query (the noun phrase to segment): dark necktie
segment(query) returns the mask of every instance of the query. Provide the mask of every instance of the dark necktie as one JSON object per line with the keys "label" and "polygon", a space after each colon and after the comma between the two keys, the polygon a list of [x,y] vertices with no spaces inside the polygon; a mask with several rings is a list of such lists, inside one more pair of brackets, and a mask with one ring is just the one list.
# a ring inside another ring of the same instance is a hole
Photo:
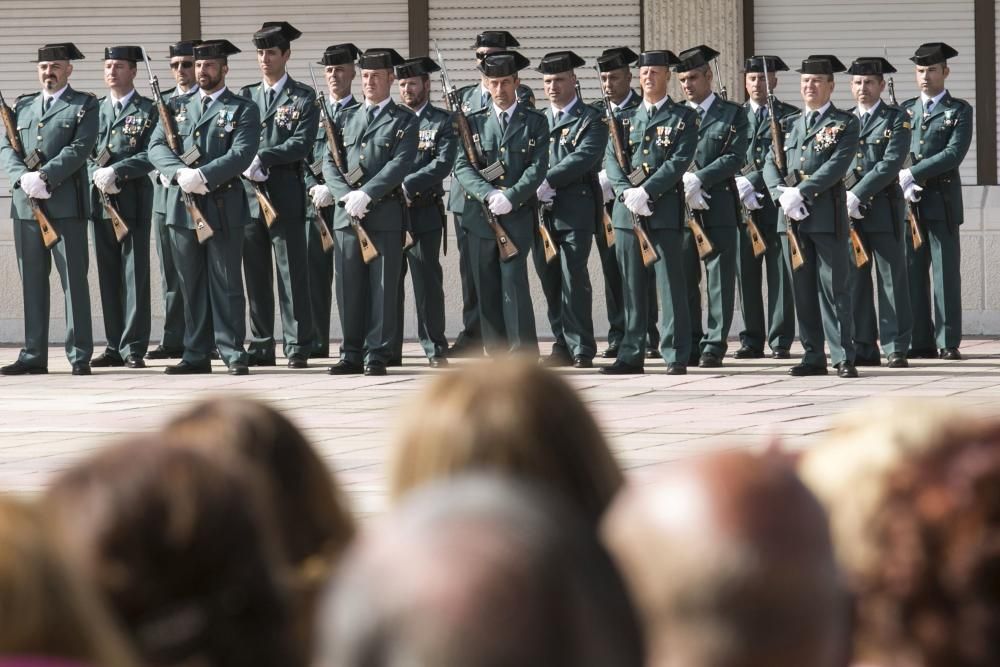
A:
{"label": "dark necktie", "polygon": [[871,112],[864,112],[861,116],[861,128],[864,129],[869,121],[871,116]]}
{"label": "dark necktie", "polygon": [[272,88],[267,90],[266,97],[266,103],[268,108],[272,107],[275,97],[275,90]]}
{"label": "dark necktie", "polygon": [[54,99],[55,98],[50,96],[44,100],[43,105],[43,113],[45,113],[50,109]]}
{"label": "dark necktie", "polygon": [[507,112],[500,112],[500,122],[502,133],[504,135],[508,126],[508,121],[509,121]]}
{"label": "dark necktie", "polygon": [[212,99],[210,95],[205,95],[202,99],[202,113],[204,114],[212,103]]}
{"label": "dark necktie", "polygon": [[807,120],[807,130],[811,130],[815,124],[819,115],[817,111],[810,111],[807,115],[806,122]]}
{"label": "dark necktie", "polygon": [[648,115],[651,119],[656,114],[657,110],[657,106],[655,105],[650,105],[648,109]]}
{"label": "dark necktie", "polygon": [[373,122],[375,118],[378,106],[372,105],[368,107],[366,112],[367,118],[367,126],[370,126]]}
{"label": "dark necktie", "polygon": [[925,117],[930,115],[934,106],[934,101],[931,99],[925,103],[924,108],[924,115]]}
{"label": "dark necktie", "polygon": [[554,116],[554,120],[555,124],[558,124],[563,116],[563,112],[561,111],[557,111]]}
{"label": "dark necktie", "polygon": [[759,106],[756,111],[756,118],[758,126],[764,123],[766,114],[766,107],[762,106]]}
{"label": "dark necktie", "polygon": [[114,113],[116,118],[122,113],[123,107],[122,103],[120,101],[116,101],[114,104]]}

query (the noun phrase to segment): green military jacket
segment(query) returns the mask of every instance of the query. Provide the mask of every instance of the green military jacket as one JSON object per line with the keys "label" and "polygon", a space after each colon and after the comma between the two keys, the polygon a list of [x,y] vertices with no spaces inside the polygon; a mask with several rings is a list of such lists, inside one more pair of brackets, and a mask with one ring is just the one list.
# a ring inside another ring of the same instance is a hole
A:
{"label": "green military jacket", "polygon": [[[414,169],[402,182],[413,208],[420,208],[437,205],[444,193],[442,182],[449,174],[453,166],[457,147],[457,140],[450,113],[428,103],[418,117],[419,123],[417,153]],[[417,234],[441,227],[440,215],[415,215],[411,217],[412,231]]]}
{"label": "green military jacket", "polygon": [[[639,105],[642,98],[640,93],[632,89],[629,95],[619,107],[619,110],[628,110],[633,109]],[[605,103],[603,97],[591,103],[591,106],[603,115],[605,112]]]}
{"label": "green military jacket", "polygon": [[600,112],[577,99],[576,103],[565,113],[558,123],[553,120],[551,108],[544,112],[549,125],[548,154],[549,167],[545,177],[549,185],[557,191],[553,208],[553,227],[558,230],[569,230],[594,231],[597,223],[595,218],[602,202],[601,191],[594,188],[595,174],[600,170],[608,139],[607,125],[603,122]]}
{"label": "green military jacket", "polygon": [[[99,123],[97,99],[91,94],[77,91],[68,86],[46,113],[42,112],[43,96],[41,92],[21,96],[15,101],[14,110],[17,131],[26,155],[31,155],[36,149],[41,152],[43,161],[39,169],[47,176],[52,195],[43,204],[50,219],[86,219],[89,215],[86,162],[98,138]],[[34,218],[28,199],[20,188],[19,180],[28,170],[22,157],[15,154],[5,135],[0,143],[0,165],[8,174],[12,188],[11,218],[29,220]]]}
{"label": "green military jacket", "polygon": [[[668,98],[651,119],[644,104],[621,112],[619,117],[625,134],[632,168],[643,166],[649,175],[642,186],[650,196],[649,205],[654,214],[647,220],[652,229],[681,229],[685,219],[682,178],[694,158],[698,142],[698,124],[696,112],[685,104],[678,104]],[[609,140],[606,154],[605,165],[616,196],[620,197],[623,191],[633,187],[614,156],[613,145]],[[621,229],[632,229],[632,215],[620,200],[615,202],[612,219],[614,227]]]}
{"label": "green military jacket", "polygon": [[[153,169],[147,154],[149,143],[158,121],[158,112],[153,101],[134,92],[120,114],[116,117],[110,98],[102,98],[99,102],[100,129],[97,141],[88,164],[88,176],[92,179],[93,174],[100,166],[96,160],[106,151],[108,160],[104,166],[113,167],[117,178],[116,184],[121,191],[113,196],[113,201],[126,221],[149,220],[152,204],[153,187],[148,175]],[[91,188],[91,217],[97,221],[109,218],[96,188]]]}
{"label": "green military jacket", "polygon": [[[533,225],[537,188],[544,179],[548,164],[548,124],[543,114],[518,103],[504,134],[501,129],[492,105],[470,115],[468,119],[472,133],[480,135],[486,165],[501,161],[506,172],[494,183],[487,182],[469,161],[464,151],[458,151],[455,167],[455,175],[465,191],[466,207],[463,213],[462,224],[465,229],[480,238],[493,238],[494,234],[488,225],[482,207],[475,202],[484,202],[493,189],[500,189],[514,206],[512,212],[500,219],[504,225]],[[514,234],[510,227],[506,227],[509,233]]]}
{"label": "green military jacket", "polygon": [[898,183],[898,173],[907,155],[910,144],[910,124],[908,114],[899,108],[881,102],[860,131],[859,144],[853,166],[853,174],[860,179],[850,190],[861,200],[865,218],[854,222],[863,230],[869,232],[893,232],[900,233],[905,206],[901,190]]}
{"label": "green military jacket", "polygon": [[[154,214],[164,215],[166,212],[167,190],[161,183],[159,179],[159,172],[154,170],[151,174],[151,179],[153,183],[153,210]],[[168,102],[176,97],[183,97],[197,92],[198,88],[196,87],[188,93],[179,93],[175,87],[161,93],[165,102]],[[157,121],[159,121],[158,109],[157,111]]]}
{"label": "green military jacket", "polygon": [[365,192],[372,200],[362,221],[366,231],[402,231],[402,197],[397,191],[415,162],[418,139],[418,123],[414,113],[390,100],[369,126],[364,104],[343,111],[337,120],[335,129],[341,136],[347,171],[360,167],[362,175],[355,188],[351,187],[337,168],[328,151],[324,159],[323,172],[326,184],[338,202],[334,217],[334,229],[344,229],[350,227],[350,219],[343,207],[339,205],[339,199],[356,188]]}
{"label": "green military jacket", "polygon": [[[848,219],[843,179],[851,168],[858,148],[859,121],[852,113],[838,109],[831,103],[811,130],[806,131],[806,113],[798,113],[782,119],[786,165],[788,169],[798,172],[802,179],[798,186],[810,214],[796,226],[802,232],[846,234]],[[774,163],[773,145],[765,163],[764,177],[773,201],[777,203],[781,193],[777,188],[785,183]],[[779,229],[784,230],[787,223],[783,211],[779,211]]]}
{"label": "green military jacket", "polygon": [[[488,94],[484,104],[482,95],[483,91],[481,82],[462,87],[458,92],[461,100],[461,109],[466,116],[486,108],[492,108],[492,100]],[[466,197],[457,178],[453,178],[450,187],[448,206],[448,210],[461,214]],[[519,107],[535,108],[535,98],[531,88],[522,83],[518,85],[516,93]],[[461,152],[463,149],[460,145],[457,151]]]}
{"label": "green military jacket", "polygon": [[[304,196],[303,163],[311,154],[318,130],[319,110],[315,103],[317,95],[312,88],[293,79],[289,76],[271,106],[267,106],[263,82],[242,87],[240,95],[254,102],[260,114],[260,125],[258,154],[262,169],[269,176],[265,183],[270,199],[279,210],[284,209],[283,201],[295,200],[294,206],[300,206]],[[248,198],[251,217],[260,218],[260,210],[252,184],[244,178],[244,185]]]}
{"label": "green military jacket", "polygon": [[316,98],[318,128],[312,150],[308,158],[307,168],[304,173],[307,192],[312,186],[324,183],[322,171],[324,159],[329,150],[326,138],[325,126],[323,122],[323,113],[320,105],[325,104],[328,112],[335,123],[344,110],[358,106],[360,101],[352,95],[345,100],[341,100],[342,106],[336,110],[330,105],[328,96],[324,95]]}
{"label": "green military jacket", "polygon": [[[767,194],[767,188],[763,176],[763,169],[767,155],[771,148],[772,142],[771,130],[769,118],[765,117],[762,121],[758,121],[757,115],[748,101],[743,106],[749,126],[750,138],[747,149],[746,162],[741,174],[749,180],[757,193],[763,195],[758,201],[762,205],[760,221],[776,224],[776,214],[775,205]],[[800,111],[797,107],[775,99],[775,110],[779,121],[784,118]]]}
{"label": "green military jacket", "polygon": [[707,227],[734,227],[741,218],[741,205],[735,185],[735,176],[739,174],[745,163],[747,150],[750,140],[750,125],[741,105],[716,97],[700,123],[698,134],[698,146],[695,153],[694,174],[701,180],[703,192],[709,195],[709,209],[702,212],[701,218]]}
{"label": "green military jacket", "polygon": [[[246,194],[239,180],[242,173],[248,168],[258,151],[260,116],[256,105],[227,88],[203,113],[200,94],[174,98],[169,103],[184,152],[197,145],[201,157],[191,167],[200,169],[207,182],[209,195],[195,197],[213,230],[218,231],[233,227],[241,227],[249,222],[249,208]],[[162,123],[157,125],[150,143],[149,158],[155,168],[176,185],[176,170],[188,166],[168,146]],[[168,225],[193,229],[194,225],[184,206],[179,186],[167,189],[165,210]]]}
{"label": "green military jacket", "polygon": [[943,220],[953,225],[960,225],[963,221],[963,206],[961,180],[958,169],[970,148],[973,131],[973,109],[966,101],[951,97],[950,93],[946,92],[927,118],[924,114],[921,97],[906,100],[901,106],[912,118],[912,136],[910,149],[916,159],[910,170],[917,184],[925,188],[918,206],[923,220]]}

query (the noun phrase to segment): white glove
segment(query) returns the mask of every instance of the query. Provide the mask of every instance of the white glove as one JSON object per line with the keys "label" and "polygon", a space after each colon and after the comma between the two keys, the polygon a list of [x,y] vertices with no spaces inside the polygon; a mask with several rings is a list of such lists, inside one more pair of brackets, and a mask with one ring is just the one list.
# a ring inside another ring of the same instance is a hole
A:
{"label": "white glove", "polygon": [[[115,186],[117,176],[113,167],[104,167],[96,170],[93,174],[93,182],[95,187],[103,192],[113,194],[120,190]],[[113,190],[109,190],[109,185]]]}
{"label": "white glove", "polygon": [[257,182],[263,182],[268,179],[268,175],[263,172],[259,156],[255,156],[251,164],[242,174],[248,179]]}
{"label": "white glove", "polygon": [[851,191],[849,189],[846,193],[846,202],[850,218],[859,219],[864,217],[860,210],[862,204],[861,200]]}
{"label": "white glove", "polygon": [[408,206],[412,204],[412,200],[405,186],[406,185],[401,185],[400,188],[403,194],[405,201]]}
{"label": "white glove", "polygon": [[781,194],[778,201],[787,215],[792,210],[805,204],[804,200],[798,188],[794,187],[778,186],[778,189]]}
{"label": "white glove", "polygon": [[910,169],[902,169],[898,175],[898,179],[900,186],[905,191],[910,185],[914,184],[914,180]]}
{"label": "white glove", "polygon": [[686,199],[688,207],[694,210],[709,210],[709,205],[707,201],[711,197],[699,188],[696,190]]}
{"label": "white glove", "polygon": [[604,201],[606,203],[614,199],[614,193],[612,184],[607,175],[606,170],[601,170],[598,175],[601,188],[602,188]]}
{"label": "white glove", "polygon": [[787,217],[795,221],[800,221],[805,219],[809,215],[808,210],[803,204],[801,204],[786,212],[786,217]]}
{"label": "white glove", "polygon": [[749,179],[743,176],[736,176],[735,181],[739,196],[741,200],[746,200],[749,193],[755,191],[753,184],[749,180]]}
{"label": "white glove", "polygon": [[160,173],[158,177],[161,184],[165,187],[169,187],[171,184],[171,180],[164,174]]}
{"label": "white glove", "polygon": [[556,190],[551,187],[546,178],[538,187],[536,191],[536,195],[538,199],[546,203],[548,203],[552,201],[556,195]]}
{"label": "white glove", "polygon": [[694,192],[701,189],[702,183],[700,179],[692,172],[685,172],[683,175],[683,183],[686,198],[691,198]]}
{"label": "white glove", "polygon": [[752,189],[745,196],[740,198],[745,208],[750,211],[758,210],[763,207],[760,201],[763,197]]}
{"label": "white glove", "polygon": [[904,190],[904,198],[912,203],[919,202],[921,198],[919,194],[924,189],[914,182],[908,185]]}
{"label": "white glove", "polygon": [[513,205],[507,197],[499,190],[493,190],[487,197],[487,203],[491,211],[495,215],[500,216],[509,214],[513,209]]}
{"label": "white glove", "polygon": [[645,189],[641,187],[627,188],[622,194],[622,201],[628,210],[637,215],[648,216],[653,215],[649,205],[649,196]]}
{"label": "white glove", "polygon": [[364,217],[367,213],[367,208],[372,198],[362,190],[354,190],[340,198],[340,201],[343,202],[345,210],[349,216],[360,219]]}
{"label": "white glove", "polygon": [[315,207],[322,208],[330,206],[334,204],[335,200],[333,195],[325,185],[318,184],[311,187],[309,193],[312,201]]}
{"label": "white glove", "polygon": [[45,183],[37,172],[27,172],[19,180],[20,185],[26,196],[37,199],[46,199],[51,196]]}
{"label": "white glove", "polygon": [[199,169],[181,168],[176,171],[176,179],[178,184],[183,191],[190,194],[198,194],[203,195],[209,192],[205,179]]}

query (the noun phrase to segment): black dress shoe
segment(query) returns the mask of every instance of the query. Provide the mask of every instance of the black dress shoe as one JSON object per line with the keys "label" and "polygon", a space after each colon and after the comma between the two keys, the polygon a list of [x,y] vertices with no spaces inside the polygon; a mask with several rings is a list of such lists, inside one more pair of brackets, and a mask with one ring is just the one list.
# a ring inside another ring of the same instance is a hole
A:
{"label": "black dress shoe", "polygon": [[329,351],[328,347],[323,349],[319,349],[311,351],[308,358],[329,358]]}
{"label": "black dress shoe", "polygon": [[958,361],[962,360],[962,356],[958,349],[959,348],[950,347],[952,348],[945,348],[941,349],[939,355],[942,360],[954,361]]}
{"label": "black dress shoe", "polygon": [[308,360],[303,354],[291,354],[287,360],[287,367],[295,369],[304,369],[308,367]]}
{"label": "black dress shoe", "polygon": [[790,354],[789,350],[782,348],[777,348],[772,351],[771,356],[774,359],[790,359]]}
{"label": "black dress shoe", "polygon": [[212,372],[211,363],[207,361],[199,364],[194,364],[182,359],[182,361],[175,365],[166,367],[164,370],[165,374],[172,375],[203,374],[207,374]]}
{"label": "black dress shoe", "polygon": [[568,367],[574,364],[574,360],[569,357],[568,353],[560,351],[554,351],[549,355],[541,359],[539,363],[543,366],[551,368],[564,367]]}
{"label": "black dress shoe", "polygon": [[166,348],[161,345],[147,352],[144,359],[152,360],[175,359],[180,359],[183,355],[183,349],[170,349]]}
{"label": "black dress shoe", "polygon": [[828,369],[824,366],[819,366],[802,363],[791,367],[788,371],[788,374],[794,377],[828,375]]}
{"label": "black dress shoe", "polygon": [[214,348],[210,351],[209,356],[211,360],[221,360],[221,355],[218,349],[219,348]]}
{"label": "black dress shoe", "polygon": [[480,339],[463,339],[454,343],[449,350],[448,356],[459,358],[467,357],[469,358],[476,357],[482,357],[484,354],[482,343]]}
{"label": "black dress shoe", "polygon": [[366,376],[383,376],[387,375],[386,365],[384,363],[377,361],[372,361],[364,366],[363,373]]}
{"label": "black dress shoe", "polygon": [[881,367],[881,360],[879,357],[869,358],[865,358],[857,357],[854,363],[855,366],[866,367]]}
{"label": "black dress shoe", "polygon": [[572,366],[575,368],[580,368],[584,369],[593,367],[593,363],[591,358],[586,357],[582,355],[577,355],[573,357]]}
{"label": "black dress shoe", "polygon": [[273,357],[261,357],[249,355],[246,364],[247,366],[264,367],[276,367],[276,359]]}
{"label": "black dress shoe", "polygon": [[403,364],[401,356],[400,358],[392,358],[388,360],[385,364],[386,367],[402,367]]}
{"label": "black dress shoe", "polygon": [[124,362],[126,367],[133,369],[140,369],[146,367],[142,357],[137,354],[130,354],[126,356]]}
{"label": "black dress shoe", "polygon": [[751,347],[745,345],[741,347],[733,354],[733,358],[738,359],[758,359],[763,358],[764,354],[762,350],[757,350]]}
{"label": "black dress shoe", "polygon": [[687,366],[681,363],[677,362],[672,362],[667,365],[666,375],[687,375]]}
{"label": "black dress shoe", "polygon": [[441,356],[433,356],[428,359],[429,366],[432,368],[444,368],[449,366],[448,358]]}
{"label": "black dress shoe", "polygon": [[247,364],[240,362],[234,362],[229,366],[228,371],[229,375],[236,376],[244,376],[249,375],[249,369]]}
{"label": "black dress shoe", "polygon": [[921,348],[917,349],[910,349],[907,354],[907,359],[937,359],[939,355],[938,351],[933,348]]}
{"label": "black dress shoe", "polygon": [[601,368],[599,372],[606,375],[621,375],[644,374],[644,370],[642,366],[634,366],[619,360],[612,365]]}
{"label": "black dress shoe", "polygon": [[91,360],[90,366],[101,368],[108,367],[125,367],[125,362],[118,354],[112,354],[108,352],[105,352]]}
{"label": "black dress shoe", "polygon": [[72,364],[71,374],[75,376],[87,376],[91,375],[91,363],[80,362],[78,363]]}
{"label": "black dress shoe", "polygon": [[887,364],[888,368],[908,368],[908,362],[905,356],[901,353],[893,353],[888,356]]}
{"label": "black dress shoe", "polygon": [[647,359],[658,359],[662,357],[661,353],[659,349],[655,347],[647,347],[645,355]]}
{"label": "black dress shoe", "polygon": [[614,344],[607,347],[601,354],[602,358],[613,359],[617,358],[619,348],[619,344]]}
{"label": "black dress shoe", "polygon": [[7,366],[0,367],[0,375],[14,376],[21,375],[33,375],[48,374],[47,368],[42,366],[37,366],[26,364],[19,360]]}
{"label": "black dress shoe", "polygon": [[345,375],[362,374],[364,369],[361,364],[349,362],[345,360],[342,360],[327,369],[328,374],[333,375]]}
{"label": "black dress shoe", "polygon": [[715,354],[711,352],[705,352],[700,357],[698,365],[701,368],[717,368],[722,367],[722,360]]}
{"label": "black dress shoe", "polygon": [[858,378],[858,373],[854,364],[848,361],[844,361],[836,365],[837,373],[840,378]]}

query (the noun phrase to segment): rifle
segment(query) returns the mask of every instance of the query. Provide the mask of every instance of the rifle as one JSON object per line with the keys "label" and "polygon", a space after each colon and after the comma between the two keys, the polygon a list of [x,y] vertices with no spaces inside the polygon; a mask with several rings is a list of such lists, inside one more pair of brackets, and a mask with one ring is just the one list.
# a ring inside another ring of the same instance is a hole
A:
{"label": "rifle", "polygon": [[402,210],[404,236],[403,241],[403,249],[404,251],[415,245],[415,241],[412,232],[412,224],[410,210],[410,204],[407,200],[402,185],[396,188],[396,193],[401,204]]}
{"label": "rifle", "polygon": [[[704,229],[701,218],[702,213],[690,208],[685,201],[686,219],[686,223],[694,238],[700,260],[710,256],[714,251],[714,247]],[[689,166],[687,171],[692,173],[696,170],[697,166],[693,161]]]}
{"label": "rifle", "polygon": [[[467,118],[463,110],[457,88],[451,84],[443,57],[435,39],[434,42],[437,58],[441,68],[441,78],[447,104],[453,115],[453,120],[460,137],[466,157],[471,164],[487,182],[494,183],[504,172],[503,164],[499,162],[484,166],[485,159],[483,158],[478,134],[473,135]],[[495,236],[501,261],[508,261],[519,255],[519,250],[509,237],[499,220],[498,216],[494,215],[485,202],[481,202],[484,217]]]}
{"label": "rifle", "polygon": [[[924,241],[917,209],[912,203],[907,203],[907,219],[910,231],[911,241],[914,250],[919,249],[923,245]],[[894,106],[898,106],[898,102],[896,97],[893,78],[890,73],[888,77],[887,89],[890,103]],[[913,162],[913,155],[911,152],[900,169],[910,168]],[[884,52],[887,57],[887,48],[884,46]]]}
{"label": "rifle", "polygon": [[[130,231],[124,218],[113,202],[108,194],[97,188],[102,205],[110,220],[118,242],[121,242]],[[110,160],[110,154],[105,147],[94,159],[95,164],[102,168],[106,166]]]}
{"label": "rifle", "polygon": [[269,228],[278,220],[278,213],[270,199],[268,191],[264,183],[259,182],[248,179],[251,183],[263,218],[267,227]]}
{"label": "rifle", "polygon": [[[800,180],[797,172],[789,172],[786,165],[783,144],[784,138],[776,114],[775,98],[769,85],[767,69],[767,59],[762,57],[764,79],[767,95],[767,106],[775,166],[783,177],[785,184],[791,187],[796,187]],[[805,259],[801,249],[801,245],[794,229],[795,222],[789,218],[786,222],[786,230],[789,247],[791,268],[798,271],[805,263]]]}
{"label": "rifle", "polygon": [[[321,115],[321,122],[325,132],[328,149],[336,167],[349,187],[354,188],[363,176],[363,172],[359,166],[349,172],[346,168],[347,164],[340,145],[333,120],[324,102],[320,99]],[[367,264],[375,260],[380,254],[358,218],[349,215],[350,225],[357,235],[361,250],[363,262]],[[309,71],[314,87],[319,90],[311,63],[309,63]]]}
{"label": "rifle", "polygon": [[[142,47],[143,56],[150,79],[150,83],[155,103],[159,113],[160,122],[168,145],[175,155],[189,167],[193,166],[200,158],[200,152],[195,145],[187,151],[183,151],[183,146],[175,125],[173,115],[162,96],[157,77],[152,71],[148,55]],[[196,238],[201,245],[206,242],[215,235],[204,214],[201,210],[192,194],[181,190],[181,197],[185,207],[195,226]]]}
{"label": "rifle", "polygon": [[[632,170],[630,156],[626,151],[621,133],[621,126],[611,107],[612,103],[608,94],[601,85],[602,96],[604,103],[604,120],[609,129],[609,137],[611,141],[616,161],[630,183],[634,187],[639,187],[647,178],[646,171],[641,167]],[[650,267],[660,258],[659,253],[654,248],[646,230],[644,218],[630,211],[633,230],[639,243],[642,259],[645,266]],[[623,200],[623,196],[619,196],[619,201]]]}
{"label": "rifle", "polygon": [[[313,207],[316,213],[314,217],[313,223],[320,238],[321,246],[324,253],[332,251],[334,247],[334,241],[323,219],[322,210],[314,205]],[[322,172],[322,159],[320,159],[309,165],[309,168],[319,184],[325,184],[325,180]],[[323,104],[322,100],[318,100],[319,104]]]}
{"label": "rifle", "polygon": [[549,228],[548,221],[551,215],[553,204],[550,202],[539,202],[537,209],[537,226],[543,244],[545,261],[547,264],[552,262],[558,255],[558,248]]}
{"label": "rifle", "polygon": [[[856,267],[861,268],[869,263],[870,257],[856,228],[855,224],[852,219],[849,225],[849,238]],[[845,190],[849,190],[856,185],[859,180],[856,174],[852,172],[845,178],[843,182]]]}
{"label": "rifle", "polygon": [[[23,161],[30,171],[35,171],[42,162],[40,153],[36,150],[31,159],[26,158],[23,145],[19,136],[13,111],[6,103],[0,91],[0,113],[7,137],[13,151]],[[28,202],[34,216],[39,225],[43,243],[46,248],[51,248],[59,241],[61,237],[52,225],[40,202],[35,198],[27,197]]]}

